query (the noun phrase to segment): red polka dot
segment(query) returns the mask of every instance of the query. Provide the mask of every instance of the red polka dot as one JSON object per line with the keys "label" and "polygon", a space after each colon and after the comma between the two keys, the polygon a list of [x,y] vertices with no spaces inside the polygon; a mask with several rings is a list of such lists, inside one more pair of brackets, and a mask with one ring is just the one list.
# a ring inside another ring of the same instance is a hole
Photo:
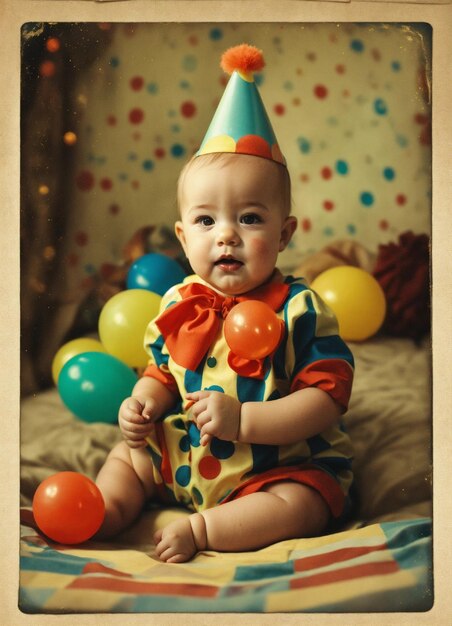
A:
{"label": "red polka dot", "polygon": [[387,220],[384,219],[379,222],[379,226],[381,230],[387,230],[389,228],[389,224]]}
{"label": "red polka dot", "polygon": [[323,206],[325,210],[330,211],[334,209],[334,203],[330,200],[326,200],[323,202]]}
{"label": "red polka dot", "polygon": [[108,178],[102,178],[100,182],[100,188],[101,186],[102,190],[107,191],[111,190],[113,186],[113,182]]}
{"label": "red polka dot", "polygon": [[111,204],[108,209],[110,214],[115,215],[117,215],[120,211],[120,209],[119,205],[115,204]]}
{"label": "red polka dot", "polygon": [[222,75],[219,79],[219,82],[221,86],[225,87],[227,84],[229,79],[228,78],[226,75]]}
{"label": "red polka dot", "polygon": [[132,132],[132,137],[135,141],[139,141],[140,140],[142,136],[140,132],[134,132],[133,134]]}
{"label": "red polka dot", "polygon": [[133,189],[139,189],[140,187],[140,182],[137,180],[135,180],[131,182],[131,185]]}
{"label": "red polka dot", "polygon": [[95,180],[93,174],[87,170],[83,170],[77,175],[76,180],[76,184],[79,189],[83,191],[88,191],[93,188]]}
{"label": "red polka dot", "polygon": [[144,84],[144,80],[142,76],[136,76],[131,79],[130,80],[130,86],[132,90],[137,91],[138,91],[142,89]]}
{"label": "red polka dot", "polygon": [[221,464],[219,460],[212,456],[203,457],[199,463],[198,469],[202,477],[209,480],[215,479],[220,473],[221,469]]}
{"label": "red polka dot", "polygon": [[155,148],[154,154],[156,158],[164,158],[166,154],[165,149],[161,148],[157,148],[156,150]]}
{"label": "red polka dot", "polygon": [[139,108],[135,108],[130,110],[129,115],[129,119],[130,123],[135,124],[141,124],[144,118],[144,111]]}
{"label": "red polka dot", "polygon": [[301,221],[301,228],[304,232],[308,232],[311,230],[312,226],[311,220],[307,218],[306,218]]}
{"label": "red polka dot", "polygon": [[190,101],[187,101],[181,104],[181,113],[184,117],[189,118],[193,117],[196,113],[196,107],[194,103]]}
{"label": "red polka dot", "polygon": [[314,89],[314,93],[316,97],[320,99],[324,99],[327,97],[328,93],[328,89],[323,85],[316,85]]}
{"label": "red polka dot", "polygon": [[321,171],[321,177],[326,180],[329,180],[332,176],[332,172],[331,168],[327,167],[323,167]]}
{"label": "red polka dot", "polygon": [[54,62],[49,60],[45,60],[47,61],[42,62],[39,68],[39,72],[42,77],[49,78],[55,75],[56,71],[56,67]]}
{"label": "red polka dot", "polygon": [[301,102],[300,98],[297,97],[293,99],[293,102],[292,100],[294,106],[298,106],[302,103]]}
{"label": "red polka dot", "polygon": [[308,174],[303,173],[303,174],[300,175],[300,180],[303,182],[309,182],[310,178]]}
{"label": "red polka dot", "polygon": [[414,117],[414,121],[418,124],[423,125],[428,123],[429,119],[429,117],[425,114],[421,113],[417,113]]}
{"label": "red polka dot", "polygon": [[344,74],[345,72],[345,66],[341,64],[337,64],[339,65],[336,65],[335,69],[338,74]]}
{"label": "red polka dot", "polygon": [[373,49],[371,52],[372,56],[375,61],[380,61],[381,59],[381,54],[379,50],[377,49]]}
{"label": "red polka dot", "polygon": [[236,148],[236,152],[244,154],[250,154],[267,158],[272,158],[271,149],[270,145],[262,138],[256,135],[245,135],[237,141]]}
{"label": "red polka dot", "polygon": [[117,123],[117,118],[113,115],[112,114],[107,117],[107,124],[110,126],[115,126]]}
{"label": "red polka dot", "polygon": [[78,231],[75,235],[74,238],[77,245],[81,246],[85,246],[88,242],[88,236],[86,232],[82,231]]}
{"label": "red polka dot", "polygon": [[198,45],[198,37],[195,35],[191,35],[188,40],[190,45],[194,46]]}
{"label": "red polka dot", "polygon": [[407,200],[406,196],[403,194],[398,194],[396,197],[396,201],[398,205],[405,205]]}
{"label": "red polka dot", "polygon": [[66,260],[68,264],[69,265],[73,267],[77,265],[79,262],[79,257],[78,255],[74,253],[71,253],[67,255]]}
{"label": "red polka dot", "polygon": [[282,104],[277,104],[274,106],[274,110],[275,114],[281,116],[285,114],[285,106]]}

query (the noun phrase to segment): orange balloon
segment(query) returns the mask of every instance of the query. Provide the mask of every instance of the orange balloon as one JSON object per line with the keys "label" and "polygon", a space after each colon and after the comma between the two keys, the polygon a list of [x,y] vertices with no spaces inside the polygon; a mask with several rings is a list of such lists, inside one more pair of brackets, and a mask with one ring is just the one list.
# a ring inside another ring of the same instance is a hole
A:
{"label": "orange balloon", "polygon": [[65,471],[50,476],[41,483],[35,493],[32,505],[34,518],[41,531],[50,538],[60,543],[69,544],[75,544],[84,542],[94,535],[100,527],[104,518],[105,510],[103,498],[96,484],[89,478],[76,472]]}
{"label": "orange balloon", "polygon": [[276,349],[281,337],[281,322],[273,310],[266,303],[256,300],[248,300],[235,305],[226,317],[224,327],[224,333],[226,341],[233,353],[240,357],[250,359],[260,359],[269,355]]}

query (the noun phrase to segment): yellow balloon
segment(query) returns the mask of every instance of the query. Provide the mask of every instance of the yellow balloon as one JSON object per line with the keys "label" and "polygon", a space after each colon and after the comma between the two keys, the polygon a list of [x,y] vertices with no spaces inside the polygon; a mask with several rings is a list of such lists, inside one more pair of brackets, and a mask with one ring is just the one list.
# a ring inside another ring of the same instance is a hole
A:
{"label": "yellow balloon", "polygon": [[90,338],[79,338],[70,341],[60,347],[54,357],[52,364],[52,377],[55,384],[57,384],[60,371],[67,361],[73,357],[85,352],[101,352],[105,353],[106,351],[100,341]]}
{"label": "yellow balloon", "polygon": [[108,353],[112,354],[132,368],[138,368],[145,367],[149,358],[144,348],[144,339],[145,331],[150,321],[158,314],[161,300],[161,296],[144,289],[128,289],[117,294],[107,301],[100,314],[98,328],[101,341]]}
{"label": "yellow balloon", "polygon": [[386,300],[383,290],[375,278],[365,270],[351,266],[339,266],[328,270],[317,276],[311,284],[311,288],[328,304],[336,316],[339,324],[339,334],[345,341],[362,341],[374,335],[380,328],[384,320],[386,312]]}

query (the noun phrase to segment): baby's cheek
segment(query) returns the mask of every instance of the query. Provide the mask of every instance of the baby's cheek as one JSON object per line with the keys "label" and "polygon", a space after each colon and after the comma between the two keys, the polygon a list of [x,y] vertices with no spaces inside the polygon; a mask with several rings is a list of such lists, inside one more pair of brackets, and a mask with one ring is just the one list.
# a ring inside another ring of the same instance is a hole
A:
{"label": "baby's cheek", "polygon": [[253,253],[260,256],[264,255],[268,252],[270,247],[269,242],[263,240],[258,238],[253,238],[250,242],[250,246]]}

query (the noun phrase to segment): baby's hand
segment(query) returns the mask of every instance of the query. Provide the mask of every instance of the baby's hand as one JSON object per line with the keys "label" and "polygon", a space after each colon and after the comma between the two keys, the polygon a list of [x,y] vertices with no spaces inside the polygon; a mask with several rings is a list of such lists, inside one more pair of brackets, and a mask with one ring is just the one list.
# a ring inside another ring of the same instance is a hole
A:
{"label": "baby's hand", "polygon": [[134,396],[125,399],[120,407],[118,420],[121,431],[125,441],[130,448],[137,448],[144,447],[146,443],[145,437],[151,432],[157,409],[156,402],[151,398]]}
{"label": "baby's hand", "polygon": [[213,436],[224,440],[233,441],[237,440],[240,424],[240,418],[241,404],[237,399],[218,391],[199,391],[187,394],[186,399],[194,402],[191,410],[195,422],[201,433],[201,437],[200,441],[201,445],[207,445]]}

